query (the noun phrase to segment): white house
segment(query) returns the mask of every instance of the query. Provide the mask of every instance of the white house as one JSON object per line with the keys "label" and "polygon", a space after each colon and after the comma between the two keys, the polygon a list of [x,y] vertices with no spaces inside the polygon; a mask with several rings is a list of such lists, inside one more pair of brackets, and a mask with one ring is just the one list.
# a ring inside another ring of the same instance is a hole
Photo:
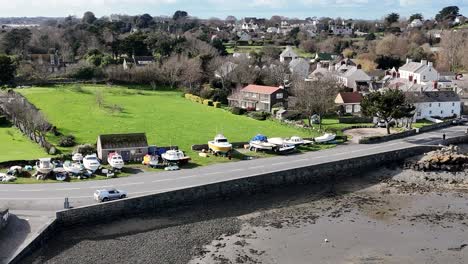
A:
{"label": "white house", "polygon": [[419,28],[423,26],[423,22],[419,19],[414,19],[408,26],[408,27],[413,28]]}
{"label": "white house", "polygon": [[274,34],[278,33],[278,28],[274,27],[269,27],[266,32],[269,33]]}
{"label": "white house", "polygon": [[308,77],[309,73],[310,65],[308,61],[304,59],[300,58],[295,58],[297,59],[293,59],[289,64],[289,68],[292,74],[299,77],[299,78],[304,79]]}
{"label": "white house", "polygon": [[459,117],[461,114],[461,102],[460,98],[456,92],[452,91],[424,91],[422,92],[410,92],[406,93],[406,95],[416,108],[415,115],[415,120],[417,120],[434,117],[446,118],[455,116]]}
{"label": "white house", "polygon": [[280,62],[287,62],[289,63],[291,61],[299,58],[300,57],[296,54],[291,46],[287,46],[285,50],[280,54]]}
{"label": "white house", "polygon": [[363,98],[361,94],[357,92],[340,92],[335,99],[335,104],[339,105],[344,113],[355,114],[360,113],[361,111],[361,104],[360,106],[362,99]]}
{"label": "white house", "polygon": [[428,84],[432,82],[435,82],[439,80],[439,75],[437,71],[433,66],[433,63],[423,59],[420,63],[414,62],[408,58],[406,64],[399,68],[400,78],[405,79],[416,84]]}

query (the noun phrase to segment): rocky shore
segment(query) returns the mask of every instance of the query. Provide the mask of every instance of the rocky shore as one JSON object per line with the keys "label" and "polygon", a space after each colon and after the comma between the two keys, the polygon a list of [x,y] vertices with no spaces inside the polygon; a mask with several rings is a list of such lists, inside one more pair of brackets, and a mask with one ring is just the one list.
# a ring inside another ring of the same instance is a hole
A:
{"label": "rocky shore", "polygon": [[[29,259],[26,263],[204,263],[405,263],[468,263],[468,203],[468,176],[466,171],[450,172],[437,171],[433,172],[404,169],[402,164],[396,164],[368,173],[357,179],[323,186],[304,186],[273,191],[239,199],[213,202],[178,209],[161,216],[126,220],[115,223],[66,231]],[[412,161],[421,161],[422,157],[415,157]]]}

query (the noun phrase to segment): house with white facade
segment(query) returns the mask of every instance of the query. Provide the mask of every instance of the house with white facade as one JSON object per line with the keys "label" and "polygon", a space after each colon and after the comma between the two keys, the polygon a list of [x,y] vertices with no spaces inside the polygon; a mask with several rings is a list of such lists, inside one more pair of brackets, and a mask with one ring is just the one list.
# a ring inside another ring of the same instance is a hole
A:
{"label": "house with white facade", "polygon": [[443,118],[447,118],[457,116],[458,118],[461,114],[462,109],[461,102],[459,95],[453,91],[424,91],[422,92],[409,92],[405,94],[409,101],[413,102],[413,105],[416,107],[414,120],[418,120],[436,117]]}
{"label": "house with white facade", "polygon": [[406,64],[400,67],[398,71],[400,75],[400,78],[405,79],[416,84],[429,84],[435,82],[439,80],[439,75],[437,70],[433,67],[433,63],[423,59],[420,63],[414,62],[408,58]]}
{"label": "house with white facade", "polygon": [[409,23],[408,27],[413,28],[419,28],[423,26],[423,22],[419,19],[416,19],[412,20],[410,24]]}
{"label": "house with white facade", "polygon": [[295,53],[293,49],[291,46],[287,46],[285,50],[280,54],[280,62],[287,62],[287,63],[291,62],[291,61],[299,58],[299,57],[296,52]]}
{"label": "house with white facade", "polygon": [[362,70],[361,65],[356,65],[354,62],[350,61],[347,63],[343,59],[344,64],[340,63],[334,65],[330,63],[329,68],[323,67],[321,63],[317,63],[317,68],[310,74],[308,80],[313,80],[320,77],[331,76],[335,78],[342,84],[346,87],[353,90],[354,92],[365,91],[371,89],[372,77]]}
{"label": "house with white facade", "polygon": [[341,109],[342,113],[355,114],[357,114],[361,112],[361,105],[360,105],[363,98],[361,94],[357,92],[340,92],[335,99],[335,104],[336,104],[341,107]]}

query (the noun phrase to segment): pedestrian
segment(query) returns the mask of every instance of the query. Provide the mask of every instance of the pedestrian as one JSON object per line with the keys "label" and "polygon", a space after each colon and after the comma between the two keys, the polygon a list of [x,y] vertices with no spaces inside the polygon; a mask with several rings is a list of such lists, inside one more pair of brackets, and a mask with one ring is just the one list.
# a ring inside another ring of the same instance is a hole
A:
{"label": "pedestrian", "polygon": [[443,137],[444,142],[446,139],[446,134],[444,132]]}
{"label": "pedestrian", "polygon": [[466,128],[465,133],[466,134],[468,134],[468,128]]}

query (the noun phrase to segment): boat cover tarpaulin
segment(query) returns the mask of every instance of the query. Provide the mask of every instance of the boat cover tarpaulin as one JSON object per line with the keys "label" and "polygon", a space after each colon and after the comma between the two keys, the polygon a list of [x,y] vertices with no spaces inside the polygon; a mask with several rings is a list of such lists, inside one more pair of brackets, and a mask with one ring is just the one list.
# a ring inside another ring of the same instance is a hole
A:
{"label": "boat cover tarpaulin", "polygon": [[252,140],[253,141],[258,141],[267,142],[267,137],[263,135],[259,134],[255,136]]}

